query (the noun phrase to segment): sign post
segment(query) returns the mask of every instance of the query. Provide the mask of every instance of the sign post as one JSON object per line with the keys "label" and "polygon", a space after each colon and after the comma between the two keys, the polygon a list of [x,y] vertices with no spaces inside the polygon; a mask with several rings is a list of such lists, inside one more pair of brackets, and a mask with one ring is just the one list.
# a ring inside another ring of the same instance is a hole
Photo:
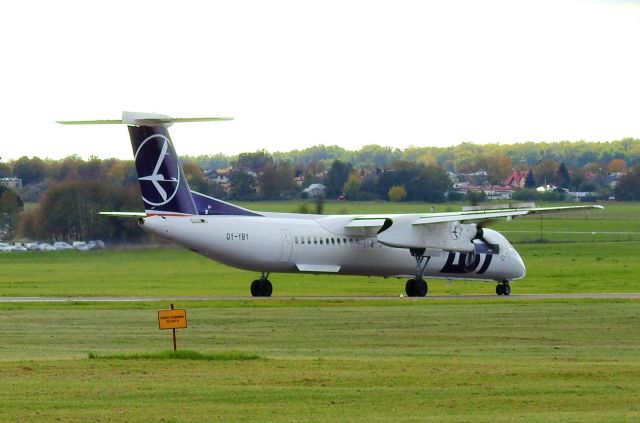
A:
{"label": "sign post", "polygon": [[177,350],[176,337],[176,329],[183,328],[187,328],[186,309],[174,309],[174,304],[171,304],[171,309],[167,310],[158,310],[158,317],[159,329],[162,330],[171,329],[173,336],[173,348],[175,352]]}

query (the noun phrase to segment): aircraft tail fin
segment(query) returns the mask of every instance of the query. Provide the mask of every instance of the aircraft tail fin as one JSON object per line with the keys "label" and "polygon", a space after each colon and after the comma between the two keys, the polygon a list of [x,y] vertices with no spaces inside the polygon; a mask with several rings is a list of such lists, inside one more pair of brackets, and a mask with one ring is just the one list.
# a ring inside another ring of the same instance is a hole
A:
{"label": "aircraft tail fin", "polygon": [[[173,123],[231,120],[233,118],[217,118],[213,117],[197,118],[172,118],[165,115],[146,113],[124,112],[121,120],[61,121],[57,123],[72,125],[81,124],[127,124],[134,156],[135,165],[145,209],[147,215],[159,214],[168,215],[194,215],[199,214],[199,209],[203,205],[197,204],[191,191],[168,132],[168,127]],[[202,202],[198,197],[198,204]]]}
{"label": "aircraft tail fin", "polygon": [[165,123],[158,124],[128,125],[128,129],[134,154],[135,165],[146,214],[161,214],[194,215],[198,213],[191,191],[172,143]]}

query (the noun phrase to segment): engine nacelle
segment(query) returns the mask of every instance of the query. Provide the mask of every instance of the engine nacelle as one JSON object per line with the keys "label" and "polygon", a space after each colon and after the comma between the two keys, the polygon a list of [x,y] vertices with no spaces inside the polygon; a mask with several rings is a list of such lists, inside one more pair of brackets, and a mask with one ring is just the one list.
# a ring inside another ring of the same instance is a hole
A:
{"label": "engine nacelle", "polygon": [[450,222],[423,224],[413,224],[415,217],[410,216],[401,216],[394,219],[393,223],[384,230],[377,234],[377,238],[379,242],[390,247],[416,249],[430,249],[463,252],[469,252],[474,251],[474,245],[472,241],[476,236],[478,230],[475,224],[463,224],[457,221]]}

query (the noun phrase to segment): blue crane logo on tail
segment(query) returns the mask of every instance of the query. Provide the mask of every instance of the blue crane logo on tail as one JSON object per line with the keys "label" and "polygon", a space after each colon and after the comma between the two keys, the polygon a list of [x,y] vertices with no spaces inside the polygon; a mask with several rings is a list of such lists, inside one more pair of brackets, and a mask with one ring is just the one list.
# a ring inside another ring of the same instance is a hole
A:
{"label": "blue crane logo on tail", "polygon": [[166,204],[172,200],[178,191],[180,183],[180,167],[177,158],[168,153],[170,142],[168,138],[161,134],[154,134],[145,139],[140,145],[137,150],[134,157],[135,163],[140,175],[147,175],[145,176],[139,176],[143,200],[150,205],[155,206],[161,206]]}

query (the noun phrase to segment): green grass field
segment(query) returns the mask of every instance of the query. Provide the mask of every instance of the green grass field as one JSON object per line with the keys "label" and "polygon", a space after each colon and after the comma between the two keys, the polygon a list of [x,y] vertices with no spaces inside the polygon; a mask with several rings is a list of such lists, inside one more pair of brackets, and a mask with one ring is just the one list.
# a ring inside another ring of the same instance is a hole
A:
{"label": "green grass field", "polygon": [[[400,300],[371,305],[366,302],[315,302],[301,307],[289,301],[269,300],[247,307],[240,303],[177,304],[188,308],[189,328],[178,332],[179,348],[214,354],[212,359],[137,358],[136,354],[168,350],[171,334],[157,330],[154,311],[165,304],[141,304],[95,308],[90,305],[1,305],[0,324],[3,340],[0,382],[6,391],[1,401],[3,421],[355,421],[636,421],[640,416],[638,306],[636,301],[504,302],[412,302]],[[223,359],[233,352],[239,359]]]}
{"label": "green grass field", "polygon": [[[0,257],[0,296],[129,296],[181,296],[248,295],[250,282],[257,277],[256,273],[238,270],[217,263],[177,247],[143,250],[111,250],[91,252],[64,252],[5,254]],[[637,277],[640,273],[640,242],[604,242],[600,243],[578,243],[520,244],[516,246],[527,266],[527,275],[523,280],[512,282],[513,293],[592,292],[639,292],[640,286]],[[274,286],[274,296],[313,295],[400,295],[404,290],[405,280],[361,277],[290,274],[274,274],[270,278]],[[430,295],[493,293],[494,284],[481,282],[430,280]]]}
{"label": "green grass field", "polygon": [[[6,389],[0,400],[1,421],[372,421],[514,421],[541,422],[640,421],[640,300],[557,300],[527,301],[490,296],[481,300],[432,300],[398,299],[374,301],[280,299],[276,296],[337,295],[400,295],[405,281],[396,279],[272,274],[275,298],[254,300],[175,302],[176,307],[188,309],[189,328],[178,331],[179,358],[166,353],[171,347],[171,332],[157,330],[156,310],[169,307],[164,303],[0,303],[0,385]],[[161,248],[87,252],[0,254],[0,296],[187,296],[248,295],[248,286],[255,274],[228,268],[181,249]],[[640,292],[640,242],[618,234],[612,239],[596,234],[557,234],[543,242],[515,242],[529,270],[526,279],[513,283],[513,293],[592,292]],[[543,228],[554,225],[576,233],[597,223],[611,232],[638,231],[639,205],[613,205],[600,214],[544,217]],[[430,281],[430,294],[493,293],[492,283]],[[539,229],[540,221],[527,218],[508,223],[496,221],[495,228],[528,226]],[[247,205],[252,208],[291,211],[289,203]],[[347,205],[366,208],[368,212],[385,212],[386,203]],[[343,203],[329,203],[326,209],[341,207]]]}

